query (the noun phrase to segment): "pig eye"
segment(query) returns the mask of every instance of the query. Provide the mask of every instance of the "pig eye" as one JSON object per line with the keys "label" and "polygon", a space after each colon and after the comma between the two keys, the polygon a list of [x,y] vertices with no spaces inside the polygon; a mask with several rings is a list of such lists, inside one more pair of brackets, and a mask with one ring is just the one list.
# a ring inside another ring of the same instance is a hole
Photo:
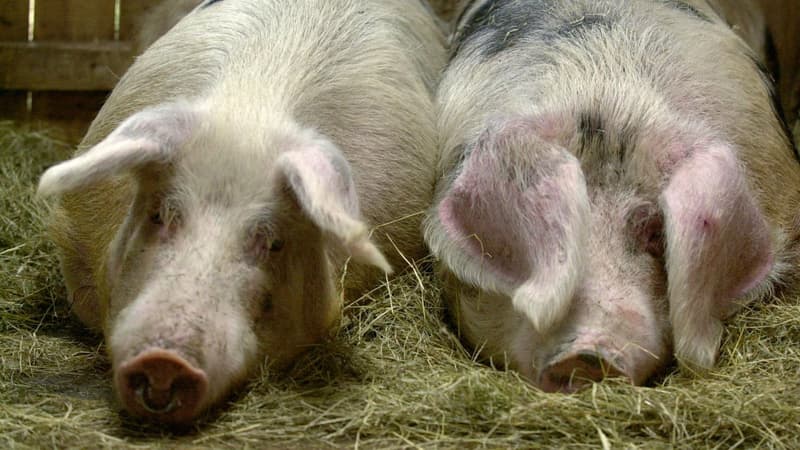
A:
{"label": "pig eye", "polygon": [[273,299],[272,294],[266,294],[266,295],[263,302],[262,308],[265,313],[270,313],[273,309]]}
{"label": "pig eye", "polygon": [[654,205],[649,203],[636,208],[630,213],[628,225],[630,230],[630,235],[634,240],[636,249],[640,251],[646,252],[657,258],[662,257],[664,252],[663,223],[663,217],[661,211]]}
{"label": "pig eye", "polygon": [[280,252],[283,248],[285,244],[284,240],[279,239],[275,239],[277,240],[273,240],[271,244],[270,243],[269,251],[272,252]]}
{"label": "pig eye", "polygon": [[163,225],[164,223],[161,212],[160,211],[156,211],[150,215],[149,220],[153,225]]}
{"label": "pig eye", "polygon": [[155,204],[149,212],[147,217],[150,224],[154,227],[159,230],[159,235],[163,238],[170,238],[178,228],[180,224],[180,215],[175,205],[166,200],[159,200],[157,204]]}

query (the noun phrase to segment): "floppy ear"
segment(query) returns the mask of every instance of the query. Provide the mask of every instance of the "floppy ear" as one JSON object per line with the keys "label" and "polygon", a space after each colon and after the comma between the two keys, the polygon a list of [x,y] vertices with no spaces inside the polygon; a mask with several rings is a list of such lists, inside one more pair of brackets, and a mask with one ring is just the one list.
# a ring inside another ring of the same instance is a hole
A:
{"label": "floppy ear", "polygon": [[665,216],[666,256],[670,317],[674,335],[676,356],[683,362],[703,368],[709,368],[714,364],[722,334],[721,321],[742,306],[735,301],[755,287],[767,277],[773,264],[773,253],[769,229],[758,206],[750,193],[743,173],[731,149],[725,145],[718,144],[697,150],[677,167],[660,199]]}
{"label": "floppy ear", "polygon": [[529,121],[507,121],[496,129],[486,131],[477,142],[469,148],[460,173],[439,195],[426,223],[426,239],[433,253],[461,280],[481,288],[510,296],[515,308],[529,318],[537,331],[544,332],[564,318],[568,311],[583,268],[583,251],[588,226],[589,202],[584,178],[578,160],[564,148],[541,139]]}
{"label": "floppy ear", "polygon": [[300,148],[282,153],[277,160],[276,168],[280,175],[279,181],[289,187],[306,215],[317,227],[335,237],[353,259],[359,262],[375,266],[390,274],[392,269],[382,253],[369,239],[369,230],[366,224],[360,220],[358,198],[348,162],[335,145],[324,139],[318,138],[303,143]]}
{"label": "floppy ear", "polygon": [[60,194],[76,190],[109,178],[120,173],[137,169],[152,163],[166,163],[172,160],[183,143],[187,141],[197,126],[200,114],[192,105],[182,103],[162,105],[139,112],[124,121],[105,139],[81,155],[52,167],[47,170],[40,179],[38,190],[39,195],[48,196]]}

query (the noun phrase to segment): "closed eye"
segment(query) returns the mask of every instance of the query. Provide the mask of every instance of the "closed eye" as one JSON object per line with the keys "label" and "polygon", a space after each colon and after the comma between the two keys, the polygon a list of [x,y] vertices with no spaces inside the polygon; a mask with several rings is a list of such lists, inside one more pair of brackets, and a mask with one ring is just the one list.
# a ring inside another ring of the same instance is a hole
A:
{"label": "closed eye", "polygon": [[283,248],[285,244],[285,242],[284,241],[280,239],[276,239],[271,242],[269,249],[270,252],[280,252]]}
{"label": "closed eye", "polygon": [[150,215],[149,220],[152,224],[157,225],[162,225],[164,224],[161,212],[159,211],[158,211]]}

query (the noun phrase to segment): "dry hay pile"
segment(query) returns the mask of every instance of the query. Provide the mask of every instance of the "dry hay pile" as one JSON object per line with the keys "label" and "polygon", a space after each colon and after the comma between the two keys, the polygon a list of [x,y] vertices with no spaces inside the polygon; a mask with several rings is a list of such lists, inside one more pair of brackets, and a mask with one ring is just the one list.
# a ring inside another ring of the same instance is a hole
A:
{"label": "dry hay pile", "polygon": [[539,393],[512,373],[499,372],[474,362],[447,329],[436,283],[426,270],[414,271],[364,297],[347,311],[347,319],[335,340],[309,353],[287,376],[267,372],[189,430],[170,430],[143,424],[117,410],[110,388],[109,366],[98,338],[89,335],[69,317],[61,301],[64,295],[52,248],[43,236],[41,222],[43,204],[33,198],[33,184],[45,166],[68,155],[70,149],[40,134],[17,131],[8,124],[0,124],[0,347],[0,448],[96,447],[299,448],[354,447],[377,448],[549,447],[558,446],[599,448],[644,447],[751,447],[800,448],[800,307],[797,301],[777,299],[744,312],[728,326],[720,363],[710,374],[694,375],[674,369],[652,387],[638,388],[619,382],[605,382],[571,396]]}

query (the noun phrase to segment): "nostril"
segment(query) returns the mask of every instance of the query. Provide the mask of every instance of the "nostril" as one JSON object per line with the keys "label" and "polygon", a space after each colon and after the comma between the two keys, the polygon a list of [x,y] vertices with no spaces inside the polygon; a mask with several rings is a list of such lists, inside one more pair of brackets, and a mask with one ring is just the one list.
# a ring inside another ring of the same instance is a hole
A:
{"label": "nostril", "polygon": [[176,393],[178,385],[174,382],[165,388],[159,389],[152,384],[146,375],[138,373],[132,374],[129,378],[129,385],[135,395],[136,400],[147,412],[155,414],[168,414],[181,406],[180,396]]}
{"label": "nostril", "polygon": [[206,401],[208,382],[204,372],[196,368],[173,352],[158,349],[146,351],[120,366],[116,375],[118,392],[122,401],[127,409],[134,414],[156,418],[163,421],[176,423],[189,421],[198,415]]}
{"label": "nostril", "polygon": [[540,375],[538,384],[541,389],[547,392],[555,392],[572,393],[593,382],[598,382],[607,377],[623,376],[623,371],[598,353],[587,351],[582,351],[567,356],[549,365]]}

